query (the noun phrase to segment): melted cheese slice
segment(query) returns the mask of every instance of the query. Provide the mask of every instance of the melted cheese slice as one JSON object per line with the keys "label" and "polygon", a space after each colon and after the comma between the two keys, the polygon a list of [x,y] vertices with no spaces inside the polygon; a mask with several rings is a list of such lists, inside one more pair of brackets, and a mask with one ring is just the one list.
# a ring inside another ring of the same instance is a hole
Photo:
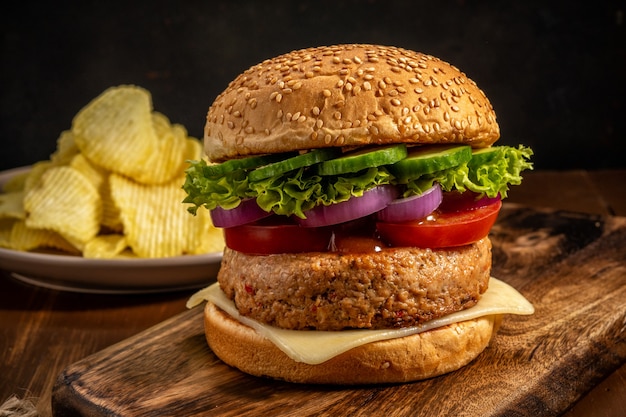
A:
{"label": "melted cheese slice", "polygon": [[377,330],[361,329],[338,331],[287,330],[266,325],[239,314],[233,302],[227,298],[220,288],[218,282],[199,291],[191,297],[187,303],[187,307],[191,308],[207,300],[216,305],[238,321],[252,328],[272,342],[293,360],[313,365],[327,361],[333,357],[358,346],[377,341],[403,337],[415,334],[458,322],[469,320],[488,315],[503,314],[529,315],[534,313],[534,306],[511,286],[495,278],[491,278],[488,289],[477,304],[471,308],[430,321],[420,326],[392,329],[383,329]]}

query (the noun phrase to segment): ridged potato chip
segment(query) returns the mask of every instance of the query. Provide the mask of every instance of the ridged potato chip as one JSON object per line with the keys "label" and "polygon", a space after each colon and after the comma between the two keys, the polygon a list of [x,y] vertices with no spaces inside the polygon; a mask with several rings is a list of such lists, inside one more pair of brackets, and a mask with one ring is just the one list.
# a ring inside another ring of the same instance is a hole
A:
{"label": "ridged potato chip", "polygon": [[97,236],[86,243],[83,251],[83,255],[85,258],[104,259],[109,259],[117,257],[127,248],[127,241],[125,236],[120,234],[110,234],[106,235],[101,235]]}
{"label": "ridged potato chip", "polygon": [[120,210],[113,200],[110,187],[110,177],[112,174],[108,173],[99,191],[102,202],[102,215],[101,224],[106,231],[112,232],[123,233],[123,226],[121,218]]}
{"label": "ridged potato chip", "polygon": [[0,247],[13,249],[11,242],[11,234],[13,226],[17,221],[17,220],[10,218],[0,218]]}
{"label": "ridged potato chip", "polygon": [[55,166],[50,160],[45,161],[40,161],[32,165],[27,177],[25,178],[24,183],[24,192],[27,193],[31,189],[38,185],[42,177],[47,170]]}
{"label": "ridged potato chip", "polygon": [[85,243],[97,235],[100,229],[100,222],[102,214],[102,204],[98,191],[84,175],[72,168],[67,166],[49,168],[41,178],[39,183],[27,192],[24,197],[24,207],[27,215],[26,220],[26,225],[33,228],[50,230],[58,233],[81,251]]}
{"label": "ridged potato chip", "polygon": [[21,219],[22,221],[25,217],[25,212],[23,204],[24,191],[15,191],[13,192],[4,194],[0,194],[0,219],[3,218]]}
{"label": "ridged potato chip", "polygon": [[203,249],[200,240],[207,237],[211,225],[206,221],[208,217],[200,216],[190,216],[181,202],[184,198],[184,192],[181,187],[185,178],[179,177],[168,183],[161,185],[146,186],[119,175],[114,174],[110,177],[112,198],[120,209],[125,234],[128,240],[128,244],[138,256],[156,258],[176,256],[185,254],[198,253]]}
{"label": "ridged potato chip", "polygon": [[50,159],[53,164],[57,166],[64,165],[68,165],[74,156],[78,154],[79,150],[74,139],[74,136],[71,130],[66,130],[62,132],[57,140],[57,148],[54,153],[50,157]]}
{"label": "ridged potato chip", "polygon": [[120,86],[115,88],[109,88],[81,109],[74,118],[72,124],[72,132],[77,145],[80,150],[85,156],[98,165],[111,171],[125,175],[143,182],[150,179],[145,166],[158,146],[158,137],[153,125],[151,96],[145,89],[134,86]]}
{"label": "ridged potato chip", "polygon": [[76,248],[57,233],[53,231],[28,227],[24,221],[16,221],[12,227],[9,242],[10,248],[23,251],[30,251],[36,249],[55,249],[60,250],[69,254],[78,254],[79,252]]}

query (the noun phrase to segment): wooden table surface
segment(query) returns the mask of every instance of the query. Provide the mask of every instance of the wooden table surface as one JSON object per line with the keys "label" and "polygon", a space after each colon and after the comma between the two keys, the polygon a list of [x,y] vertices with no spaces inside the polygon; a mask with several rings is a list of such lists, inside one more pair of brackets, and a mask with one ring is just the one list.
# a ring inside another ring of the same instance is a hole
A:
{"label": "wooden table surface", "polygon": [[[12,278],[7,271],[0,271],[0,405],[13,396],[21,400],[28,400],[34,404],[40,416],[51,416],[51,391],[57,375],[67,366],[87,356],[138,333],[184,311],[186,301],[193,291],[183,291],[165,294],[133,295],[112,295],[82,294],[45,289],[24,284]],[[527,173],[523,184],[513,188],[507,201],[538,207],[548,207],[594,214],[626,216],[626,169],[599,171],[536,171]],[[626,363],[619,368],[587,393],[564,414],[568,417],[587,416],[626,416]]]}

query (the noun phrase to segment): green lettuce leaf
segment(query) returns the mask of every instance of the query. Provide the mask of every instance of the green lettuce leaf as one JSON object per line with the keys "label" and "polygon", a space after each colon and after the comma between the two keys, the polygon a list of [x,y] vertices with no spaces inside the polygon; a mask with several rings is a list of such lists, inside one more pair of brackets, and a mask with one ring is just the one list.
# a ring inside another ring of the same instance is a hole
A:
{"label": "green lettuce leaf", "polygon": [[503,146],[492,147],[486,156],[475,156],[465,164],[452,168],[417,177],[408,182],[404,196],[417,195],[432,187],[435,182],[439,183],[444,191],[458,190],[462,192],[468,190],[491,197],[495,197],[499,194],[503,198],[507,197],[510,185],[519,185],[522,180],[521,172],[528,169],[532,170],[533,166],[529,160],[533,153],[532,149],[520,145],[518,148]]}
{"label": "green lettuce leaf", "polygon": [[348,200],[349,198],[362,196],[364,192],[378,185],[389,184],[397,184],[404,189],[404,196],[417,195],[432,187],[435,182],[439,183],[444,191],[458,190],[462,192],[468,190],[491,197],[500,196],[505,199],[510,185],[519,185],[523,179],[520,174],[523,170],[532,169],[532,164],[529,160],[533,153],[531,149],[521,145],[517,148],[505,146],[490,147],[488,152],[476,152],[469,162],[452,168],[415,177],[400,185],[384,167],[370,168],[357,173],[337,176],[318,176],[310,168],[303,168],[254,182],[248,180],[247,171],[242,169],[229,172],[222,176],[210,176],[205,161],[190,161],[190,166],[186,171],[186,178],[183,188],[187,193],[184,203],[192,204],[188,209],[194,215],[199,207],[210,209],[219,206],[228,210],[237,207],[243,199],[256,198],[257,204],[265,211],[288,216],[295,215],[301,218],[306,218],[304,212],[318,205],[328,205]]}

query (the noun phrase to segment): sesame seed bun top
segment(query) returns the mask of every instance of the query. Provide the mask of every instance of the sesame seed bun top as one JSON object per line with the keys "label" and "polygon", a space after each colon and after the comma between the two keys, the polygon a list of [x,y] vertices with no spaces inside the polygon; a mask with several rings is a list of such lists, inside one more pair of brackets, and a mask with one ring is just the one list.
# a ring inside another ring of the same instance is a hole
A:
{"label": "sesame seed bun top", "polygon": [[214,162],[251,155],[328,147],[349,147],[373,144],[405,143],[410,144],[463,143],[478,147],[488,147],[500,137],[499,128],[493,108],[483,91],[459,69],[435,57],[400,48],[375,45],[352,44],[319,47],[300,50],[266,60],[242,73],[218,96],[208,111],[204,137],[206,155]]}

